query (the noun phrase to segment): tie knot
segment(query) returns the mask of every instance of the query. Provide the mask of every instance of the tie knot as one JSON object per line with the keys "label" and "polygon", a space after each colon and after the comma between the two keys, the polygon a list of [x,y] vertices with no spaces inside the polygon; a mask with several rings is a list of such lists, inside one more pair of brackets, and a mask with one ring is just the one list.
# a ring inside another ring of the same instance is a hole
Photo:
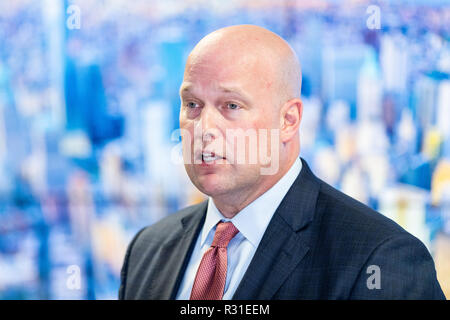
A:
{"label": "tie knot", "polygon": [[216,229],[212,245],[214,247],[219,247],[226,248],[231,239],[236,235],[239,231],[233,224],[232,222],[219,222]]}

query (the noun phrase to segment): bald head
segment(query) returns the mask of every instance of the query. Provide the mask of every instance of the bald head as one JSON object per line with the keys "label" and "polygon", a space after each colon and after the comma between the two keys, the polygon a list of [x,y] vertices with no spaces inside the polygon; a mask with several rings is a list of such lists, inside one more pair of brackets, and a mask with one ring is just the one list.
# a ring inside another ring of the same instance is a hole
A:
{"label": "bald head", "polygon": [[237,25],[219,29],[207,35],[197,44],[188,57],[185,73],[193,71],[200,65],[219,63],[225,71],[231,65],[241,67],[242,72],[252,72],[254,79],[260,79],[265,90],[271,90],[278,105],[292,98],[299,98],[301,89],[301,69],[299,61],[294,51],[286,41],[276,34],[262,27],[251,25]]}

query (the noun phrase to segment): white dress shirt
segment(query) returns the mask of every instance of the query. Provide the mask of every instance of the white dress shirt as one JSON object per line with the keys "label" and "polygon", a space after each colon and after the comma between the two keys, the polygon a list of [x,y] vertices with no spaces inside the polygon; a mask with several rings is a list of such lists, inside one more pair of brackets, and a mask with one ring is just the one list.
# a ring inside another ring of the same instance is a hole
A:
{"label": "white dress shirt", "polygon": [[301,160],[297,156],[297,159],[286,174],[272,187],[242,210],[231,219],[225,218],[216,207],[211,197],[208,200],[208,204],[205,222],[201,231],[198,237],[177,294],[176,299],[181,300],[189,300],[196,274],[205,251],[211,246],[214,236],[216,225],[219,221],[231,221],[240,232],[229,242],[227,250],[227,272],[223,300],[228,300],[232,298],[252,259],[267,227],[273,215],[297,177],[301,170],[302,166]]}

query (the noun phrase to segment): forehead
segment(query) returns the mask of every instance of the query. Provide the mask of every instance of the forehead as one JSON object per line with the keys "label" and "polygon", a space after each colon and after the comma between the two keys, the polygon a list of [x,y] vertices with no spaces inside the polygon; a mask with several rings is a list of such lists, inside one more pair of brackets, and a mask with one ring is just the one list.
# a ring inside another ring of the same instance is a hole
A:
{"label": "forehead", "polygon": [[186,65],[183,82],[180,89],[180,93],[204,89],[213,90],[228,93],[232,91],[239,91],[239,90],[252,92],[257,91],[262,88],[267,88],[267,85],[273,82],[273,77],[270,67],[263,60],[251,55],[235,53],[222,53],[218,54],[212,54],[190,57]]}

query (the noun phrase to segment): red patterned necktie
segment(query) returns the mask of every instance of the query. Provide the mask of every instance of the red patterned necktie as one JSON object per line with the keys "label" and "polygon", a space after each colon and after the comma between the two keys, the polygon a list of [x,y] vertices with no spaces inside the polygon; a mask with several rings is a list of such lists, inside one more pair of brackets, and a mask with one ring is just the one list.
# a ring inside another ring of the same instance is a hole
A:
{"label": "red patterned necktie", "polygon": [[212,245],[204,254],[196,275],[190,297],[191,300],[221,300],[223,296],[227,271],[227,247],[230,240],[240,231],[230,222],[220,222],[217,225]]}

